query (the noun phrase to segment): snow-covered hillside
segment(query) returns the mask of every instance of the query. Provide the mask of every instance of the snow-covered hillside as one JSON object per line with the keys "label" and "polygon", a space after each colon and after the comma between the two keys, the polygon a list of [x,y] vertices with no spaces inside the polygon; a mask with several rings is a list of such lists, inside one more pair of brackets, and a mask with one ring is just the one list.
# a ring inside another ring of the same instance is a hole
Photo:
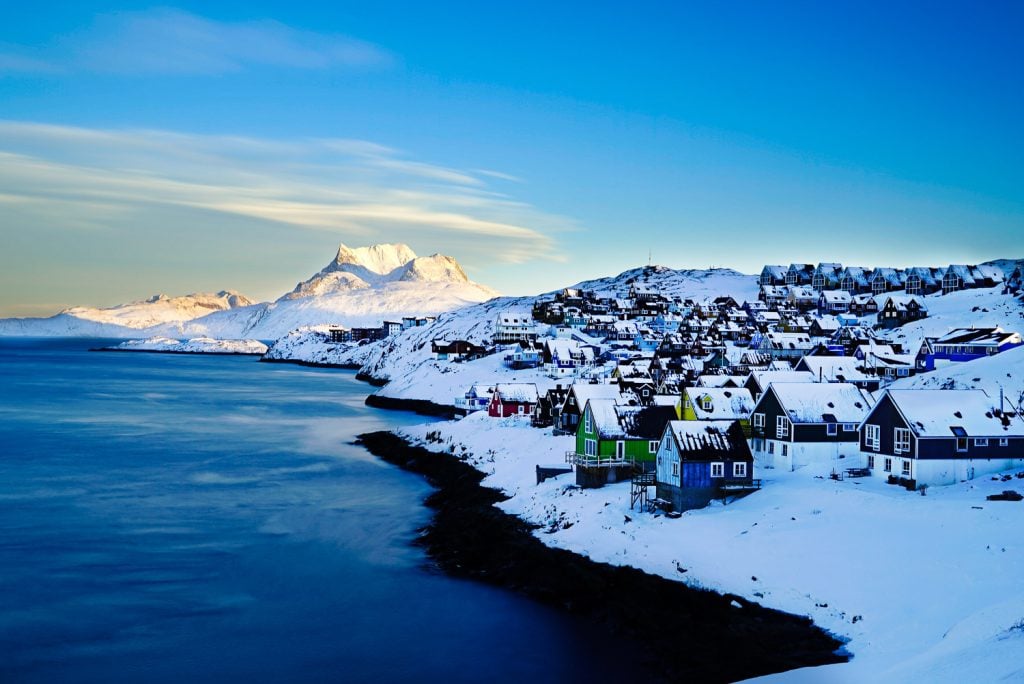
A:
{"label": "snow-covered hillside", "polygon": [[224,340],[208,338],[195,338],[187,340],[182,340],[160,337],[154,337],[143,340],[128,340],[106,350],[149,352],[178,353],[252,355],[264,355],[268,349],[266,345],[256,340]]}
{"label": "snow-covered hillside", "polygon": [[628,270],[619,275],[582,282],[572,287],[580,289],[616,291],[624,297],[628,292],[629,286],[635,283],[657,291],[666,296],[675,296],[700,302],[722,296],[732,296],[740,305],[744,301],[757,299],[759,285],[757,276],[743,274],[729,268],[718,268],[706,270],[685,269],[677,270],[662,266],[648,266]]}
{"label": "snow-covered hillside", "polygon": [[925,337],[940,337],[954,328],[965,327],[1001,327],[1005,330],[1024,332],[1024,306],[1020,300],[1002,293],[1002,287],[965,290],[944,295],[936,294],[923,297],[928,309],[928,317],[896,328],[885,336],[890,339],[903,343],[908,352],[916,352]]}

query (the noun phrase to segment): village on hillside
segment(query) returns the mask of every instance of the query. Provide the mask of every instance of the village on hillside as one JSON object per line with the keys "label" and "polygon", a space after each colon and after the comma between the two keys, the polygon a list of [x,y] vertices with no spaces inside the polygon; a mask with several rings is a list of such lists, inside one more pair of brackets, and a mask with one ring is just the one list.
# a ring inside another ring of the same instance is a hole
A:
{"label": "village on hillside", "polygon": [[[888,389],[892,381],[999,354],[1023,344],[1020,332],[995,326],[958,328],[910,342],[897,341],[892,331],[928,317],[931,302],[961,290],[985,289],[1011,298],[1022,289],[1020,268],[1007,275],[994,266],[952,265],[946,268],[865,268],[823,264],[766,265],[758,278],[758,299],[741,302],[727,295],[700,302],[661,293],[636,279],[624,290],[566,289],[536,301],[530,310],[502,310],[496,315],[491,342],[449,338],[432,340],[431,351],[437,363],[463,363],[497,355],[501,367],[450,398],[459,416],[481,411],[494,418],[518,418],[555,435],[573,435],[576,447],[566,452],[564,463],[537,463],[537,480],[573,473],[578,486],[588,488],[629,480],[631,507],[674,515],[718,500],[729,501],[761,488],[760,468],[794,470],[810,464],[828,465],[833,479],[872,477],[915,491],[1024,467],[1024,416],[1019,409],[1023,386],[992,396],[981,389]],[[554,383],[518,382],[503,375],[535,372]]]}

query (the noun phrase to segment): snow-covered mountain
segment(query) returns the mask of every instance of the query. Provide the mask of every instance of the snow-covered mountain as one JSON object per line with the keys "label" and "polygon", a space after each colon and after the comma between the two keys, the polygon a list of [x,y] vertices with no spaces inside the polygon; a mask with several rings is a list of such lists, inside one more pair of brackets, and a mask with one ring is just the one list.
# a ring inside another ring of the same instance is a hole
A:
{"label": "snow-covered mountain", "polygon": [[161,337],[180,338],[210,337],[228,339],[253,338],[267,340],[280,338],[298,327],[328,324],[349,326],[379,326],[383,320],[412,316],[434,315],[487,300],[497,295],[493,289],[470,281],[455,258],[438,254],[419,258],[406,244],[381,244],[354,249],[342,244],[335,257],[326,267],[274,302],[255,304],[234,292],[171,298],[163,296],[110,309],[73,308],[47,319],[0,319],[0,335],[52,336]]}
{"label": "snow-covered mountain", "polygon": [[147,299],[107,308],[77,307],[68,308],[51,317],[45,318],[20,318],[0,320],[0,335],[77,336],[107,336],[111,337],[138,336],[138,332],[163,324],[173,324],[193,320],[213,313],[251,307],[254,302],[238,292],[226,290],[215,293],[195,293],[183,296],[170,297],[163,294],[157,294]]}

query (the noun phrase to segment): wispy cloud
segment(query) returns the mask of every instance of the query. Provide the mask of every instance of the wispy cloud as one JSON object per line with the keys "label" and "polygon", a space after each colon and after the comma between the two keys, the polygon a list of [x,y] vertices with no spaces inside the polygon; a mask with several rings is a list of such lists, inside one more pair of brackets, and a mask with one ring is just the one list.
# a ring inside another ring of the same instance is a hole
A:
{"label": "wispy cloud", "polygon": [[299,29],[272,20],[218,21],[172,8],[158,8],[152,10],[101,15],[89,26],[40,48],[0,45],[0,73],[92,72],[122,74],[223,75],[263,67],[317,70],[340,68],[371,68],[389,65],[395,61],[394,55],[379,46],[347,36]]}
{"label": "wispy cloud", "polygon": [[133,230],[146,229],[147,217],[155,206],[197,210],[268,222],[284,229],[327,231],[349,240],[399,240],[436,247],[481,261],[485,259],[516,263],[538,258],[560,261],[555,234],[573,228],[571,221],[544,212],[488,187],[481,174],[410,160],[397,151],[368,141],[328,139],[276,140],[139,130],[108,130],[0,121],[0,205],[16,206],[46,225],[94,230],[99,226],[133,225]]}

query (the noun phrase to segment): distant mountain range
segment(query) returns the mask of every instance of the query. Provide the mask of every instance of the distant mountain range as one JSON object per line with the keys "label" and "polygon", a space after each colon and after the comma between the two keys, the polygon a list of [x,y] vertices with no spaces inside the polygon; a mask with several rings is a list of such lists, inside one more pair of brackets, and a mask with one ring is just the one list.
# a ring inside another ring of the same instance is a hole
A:
{"label": "distant mountain range", "polygon": [[149,299],[108,308],[73,307],[48,318],[22,318],[0,319],[0,335],[115,337],[198,337],[275,339],[298,327],[325,323],[349,326],[378,325],[385,319],[436,314],[497,296],[494,290],[470,281],[455,258],[438,254],[420,258],[405,244],[381,244],[354,249],[342,244],[333,260],[322,270],[274,302],[256,303],[237,292],[201,293],[178,297],[157,295]]}

